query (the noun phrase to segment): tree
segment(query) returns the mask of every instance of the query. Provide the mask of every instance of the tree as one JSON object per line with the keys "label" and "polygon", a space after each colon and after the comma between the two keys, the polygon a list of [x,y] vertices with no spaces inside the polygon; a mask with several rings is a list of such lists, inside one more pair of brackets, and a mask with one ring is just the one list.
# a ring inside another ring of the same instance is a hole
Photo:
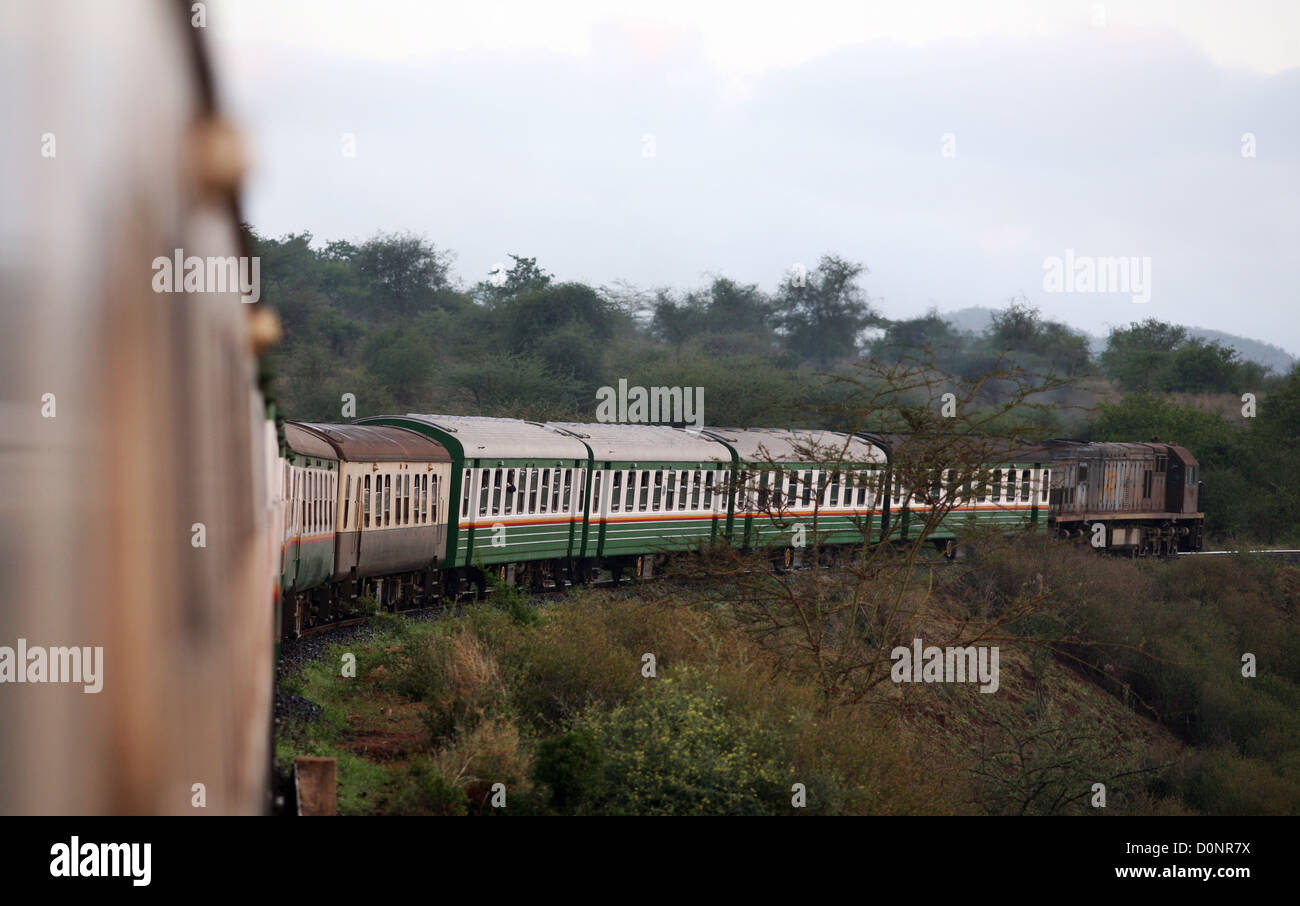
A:
{"label": "tree", "polygon": [[553,279],[553,275],[542,270],[536,263],[537,259],[509,254],[514,263],[511,268],[503,273],[498,272],[485,281],[481,281],[476,287],[475,291],[478,296],[490,305],[519,295],[526,292],[544,289],[550,285]]}
{"label": "tree", "polygon": [[871,353],[875,358],[885,361],[895,361],[921,348],[949,351],[955,350],[962,337],[950,322],[943,318],[932,308],[925,316],[918,318],[889,321],[882,336],[871,345]]}
{"label": "tree", "polygon": [[777,322],[783,331],[788,348],[803,361],[809,361],[822,368],[837,360],[857,355],[861,331],[880,320],[857,281],[869,270],[863,265],[829,254],[822,257],[816,269],[801,280],[786,280],[776,298]]}
{"label": "tree", "polygon": [[1104,370],[1125,388],[1138,391],[1154,389],[1156,377],[1170,354],[1187,340],[1186,328],[1149,318],[1145,321],[1131,323],[1128,327],[1112,329],[1108,338],[1107,347],[1100,358]]}
{"label": "tree", "polygon": [[1162,390],[1186,392],[1211,392],[1232,389],[1240,372],[1240,362],[1236,351],[1215,341],[1207,343],[1197,338],[1192,338],[1168,355],[1157,373]]}
{"label": "tree", "polygon": [[1041,325],[1040,310],[1022,301],[1012,300],[1006,309],[993,314],[987,334],[991,340],[1004,350],[1031,350],[1038,338]]}
{"label": "tree", "polygon": [[370,314],[381,318],[408,317],[437,306],[440,294],[449,289],[449,258],[425,239],[411,235],[380,234],[357,247],[344,243],[331,244],[329,251],[352,263],[360,276],[371,287],[367,305]]}

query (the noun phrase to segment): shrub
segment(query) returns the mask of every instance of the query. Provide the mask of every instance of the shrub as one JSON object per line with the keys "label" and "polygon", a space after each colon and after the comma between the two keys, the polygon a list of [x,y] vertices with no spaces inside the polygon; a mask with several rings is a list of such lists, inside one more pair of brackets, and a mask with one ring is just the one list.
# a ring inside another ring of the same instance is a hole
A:
{"label": "shrub", "polygon": [[593,735],[585,731],[571,731],[562,735],[544,740],[538,746],[535,759],[534,778],[549,787],[551,807],[563,812],[581,811],[583,806],[596,800],[602,793],[605,785],[603,756]]}
{"label": "shrub", "polygon": [[398,792],[392,805],[392,813],[400,815],[423,815],[454,816],[465,815],[470,801],[464,789],[450,778],[429,758],[421,756],[412,760],[403,772]]}
{"label": "shrub", "polygon": [[591,733],[604,756],[607,794],[599,803],[604,813],[630,815],[773,815],[788,796],[785,771],[772,759],[763,757],[755,731],[726,712],[718,695],[707,685],[692,682],[689,671],[672,677],[661,677],[641,695],[613,709],[593,709],[583,720],[583,728]]}

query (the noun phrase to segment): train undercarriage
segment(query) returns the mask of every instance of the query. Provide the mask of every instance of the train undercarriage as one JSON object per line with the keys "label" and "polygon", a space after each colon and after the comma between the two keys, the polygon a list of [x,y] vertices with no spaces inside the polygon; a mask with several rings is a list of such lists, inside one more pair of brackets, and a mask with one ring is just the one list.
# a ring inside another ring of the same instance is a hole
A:
{"label": "train undercarriage", "polygon": [[1179,553],[1200,550],[1202,546],[1203,519],[1169,515],[1155,518],[1115,518],[1082,516],[1067,518],[1056,517],[1052,523],[1057,537],[1091,543],[1093,547],[1115,554],[1133,557],[1170,557]]}

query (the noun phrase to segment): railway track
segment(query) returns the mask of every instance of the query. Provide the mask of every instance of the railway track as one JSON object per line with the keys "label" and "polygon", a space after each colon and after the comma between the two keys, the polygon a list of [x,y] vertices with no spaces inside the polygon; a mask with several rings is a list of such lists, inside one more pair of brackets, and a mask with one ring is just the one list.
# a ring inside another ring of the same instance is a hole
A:
{"label": "railway track", "polygon": [[1244,553],[1254,555],[1266,555],[1282,557],[1288,562],[1300,562],[1300,549],[1253,549],[1244,551],[1232,550],[1200,551],[1180,552],[1176,556],[1205,556],[1228,555]]}

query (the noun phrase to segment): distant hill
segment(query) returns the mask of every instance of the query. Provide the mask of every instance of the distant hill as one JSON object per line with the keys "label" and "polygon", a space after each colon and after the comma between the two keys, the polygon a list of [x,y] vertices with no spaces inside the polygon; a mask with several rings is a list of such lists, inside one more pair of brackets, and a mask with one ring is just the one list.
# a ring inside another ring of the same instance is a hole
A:
{"label": "distant hill", "polygon": [[[1188,335],[1208,341],[1217,341],[1236,350],[1242,359],[1256,362],[1272,369],[1275,374],[1282,375],[1288,373],[1298,360],[1283,349],[1273,344],[1212,329],[1187,326]],[[939,314],[960,330],[981,334],[988,326],[995,310],[979,305]],[[1091,350],[1095,355],[1105,349],[1107,340],[1105,336],[1099,336],[1083,332],[1089,337]]]}

